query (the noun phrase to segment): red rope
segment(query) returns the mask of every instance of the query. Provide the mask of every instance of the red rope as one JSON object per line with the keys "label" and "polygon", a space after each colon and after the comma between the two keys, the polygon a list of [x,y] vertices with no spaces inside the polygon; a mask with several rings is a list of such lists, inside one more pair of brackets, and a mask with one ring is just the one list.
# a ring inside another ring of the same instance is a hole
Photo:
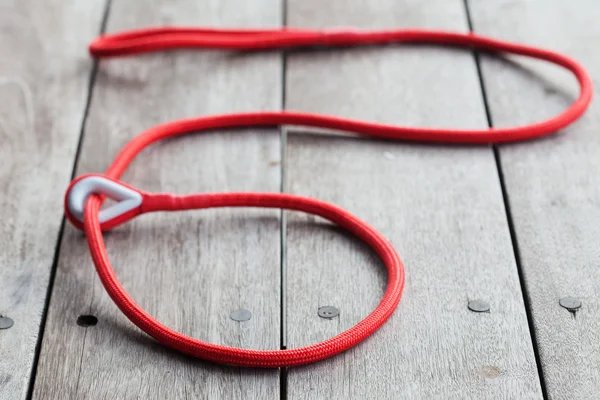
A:
{"label": "red rope", "polygon": [[[142,194],[141,206],[101,224],[98,218],[103,197],[97,194],[87,197],[82,224],[66,207],[66,216],[76,226],[85,230],[91,254],[102,283],[114,302],[135,325],[166,346],[196,357],[226,364],[255,367],[281,367],[307,364],[335,355],[355,345],[373,333],[390,317],[399,302],[404,284],[404,268],[395,250],[383,236],[364,222],[339,207],[314,199],[281,193],[209,193],[184,196],[145,193],[116,181],[141,150],[158,140],[193,132],[240,127],[296,125],[336,129],[385,139],[453,143],[493,143],[527,140],[553,133],[567,126],[583,114],[592,99],[592,82],[585,69],[573,59],[551,51],[469,34],[433,31],[409,30],[365,31],[253,30],[229,30],[182,28],[158,28],[140,30],[100,37],[89,46],[94,57],[113,57],[178,48],[257,50],[310,46],[340,46],[395,43],[428,43],[466,47],[483,51],[509,53],[545,60],[571,70],[581,86],[580,96],[566,111],[551,119],[530,125],[510,128],[472,130],[421,128],[394,126],[305,113],[281,111],[218,115],[172,122],[152,128],[130,141],[102,176]],[[369,245],[382,259],[388,271],[388,283],[384,296],[375,310],[351,329],[321,343],[297,349],[265,351],[232,348],[203,342],[183,335],[163,325],[139,307],[122,287],[107,257],[102,232],[145,212],[197,209],[213,207],[260,207],[289,209],[319,215],[348,230]],[[67,193],[67,199],[75,183],[87,178],[83,176],[73,181]]]}

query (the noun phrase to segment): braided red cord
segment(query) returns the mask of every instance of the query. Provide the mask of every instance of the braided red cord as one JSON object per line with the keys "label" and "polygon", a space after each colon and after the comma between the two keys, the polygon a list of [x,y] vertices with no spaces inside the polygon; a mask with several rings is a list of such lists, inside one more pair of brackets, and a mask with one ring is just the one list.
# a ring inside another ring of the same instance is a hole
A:
{"label": "braided red cord", "polygon": [[[121,216],[101,224],[98,216],[103,199],[100,195],[92,195],[86,200],[83,224],[74,217],[66,206],[66,215],[74,225],[85,230],[92,257],[103,285],[116,304],[133,323],[158,341],[176,350],[204,359],[227,364],[254,367],[287,367],[311,363],[337,354],[355,345],[373,333],[390,317],[399,302],[404,284],[404,268],[395,250],[384,237],[364,222],[339,207],[314,199],[281,193],[225,193],[179,196],[168,194],[149,194],[127,186],[143,195],[142,205]],[[145,212],[196,209],[213,207],[260,207],[290,209],[319,215],[346,229],[371,246],[384,262],[388,272],[388,285],[381,301],[375,310],[351,329],[321,343],[297,349],[266,351],[239,349],[206,343],[183,335],[163,325],[139,307],[122,287],[108,260],[102,232]],[[341,46],[392,43],[429,43],[467,47],[484,51],[511,53],[545,60],[570,70],[578,80],[581,90],[578,99],[563,113],[551,119],[530,125],[510,128],[473,130],[419,128],[384,125],[314,114],[280,111],[218,115],[172,122],[152,128],[130,141],[119,154],[103,176],[116,181],[140,151],[152,143],[166,138],[193,132],[240,127],[298,125],[342,130],[385,139],[456,143],[494,143],[528,140],[555,132],[567,126],[583,114],[592,99],[592,85],[590,77],[581,65],[568,57],[551,51],[501,41],[472,34],[432,31],[410,30],[365,31],[251,30],[229,30],[182,28],[158,28],[140,30],[100,37],[89,46],[94,57],[115,57],[175,48],[202,48],[251,50],[322,45]],[[71,184],[67,196],[75,183],[85,177],[80,177]]]}

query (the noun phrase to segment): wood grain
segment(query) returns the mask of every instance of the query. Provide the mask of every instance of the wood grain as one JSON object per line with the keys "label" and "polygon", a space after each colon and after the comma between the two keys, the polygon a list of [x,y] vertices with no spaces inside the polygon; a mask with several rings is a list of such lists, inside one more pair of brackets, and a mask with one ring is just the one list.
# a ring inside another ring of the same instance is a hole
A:
{"label": "wood grain", "polygon": [[[146,216],[105,236],[110,258],[125,288],[142,307],[168,326],[208,342],[254,349],[277,349],[280,345],[280,224],[278,211],[253,212],[220,210]],[[191,399],[279,398],[278,370],[261,371],[222,367],[183,357],[156,344],[132,325],[109,299],[96,276],[83,236],[69,225],[65,232],[33,398],[98,399],[102,398]],[[278,53],[244,55],[221,52],[182,51],[101,62],[77,172],[103,171],[122,146],[135,135],[152,126],[175,119],[221,112],[281,108],[281,57]],[[146,150],[125,174],[123,180],[145,190],[183,193],[245,190],[280,191],[280,140],[277,130],[255,130],[248,132],[219,132],[166,141]],[[160,24],[250,26],[280,26],[281,14],[278,1],[263,0],[241,5],[234,1],[213,2],[186,0],[145,3],[114,0],[110,12],[108,31]],[[88,314],[98,317],[98,325],[86,329],[76,325],[77,316]],[[241,307],[253,313],[251,321],[235,322],[228,315]]]}
{"label": "wood grain", "polygon": [[[397,311],[383,328],[362,344],[333,359],[288,371],[288,399],[358,398],[363,399],[538,399],[542,397],[495,161],[490,147],[428,146],[300,134],[291,132],[287,147],[286,190],[339,204],[376,227],[394,244],[406,265],[407,281],[404,296]],[[287,109],[297,109],[390,123],[452,127],[486,127],[486,120],[476,68],[470,52],[429,47],[389,46],[385,47],[291,55],[287,61],[286,89]],[[290,215],[286,233],[287,313],[287,346],[293,348],[325,339],[351,327],[373,310],[383,293],[386,276],[382,265],[360,243],[325,224],[315,225],[315,219]],[[290,26],[426,27],[465,31],[467,26],[463,4],[460,0],[427,2],[407,1],[289,0],[287,19]],[[491,313],[475,314],[466,308],[471,299],[482,299],[491,304]],[[342,314],[330,321],[317,316],[319,306],[337,306]]]}
{"label": "wood grain", "polygon": [[12,328],[0,331],[0,399],[24,399],[27,394],[59,231],[61,224],[63,191],[70,179],[88,93],[88,85],[92,64],[87,55],[86,43],[100,31],[104,0],[94,0],[82,2],[71,0],[0,0],[0,192],[0,284],[0,314],[15,320]]}
{"label": "wood grain", "polygon": [[[529,143],[500,147],[501,161],[518,243],[522,267],[530,302],[548,397],[554,399],[590,399],[598,397],[600,350],[598,343],[600,336],[600,279],[598,238],[600,234],[600,188],[598,181],[600,167],[599,104],[596,100],[581,120],[553,137]],[[600,28],[597,23],[600,6],[595,0],[580,0],[575,2],[547,1],[472,1],[471,7],[476,32],[560,51],[579,60],[590,72],[597,88],[600,83],[600,54],[594,49],[600,41]],[[541,120],[557,114],[566,108],[578,94],[577,83],[567,72],[546,64],[518,58],[501,61],[483,58],[482,68],[493,124],[499,126],[523,124]],[[572,295],[582,301],[582,308],[573,314],[559,306],[559,299]]]}

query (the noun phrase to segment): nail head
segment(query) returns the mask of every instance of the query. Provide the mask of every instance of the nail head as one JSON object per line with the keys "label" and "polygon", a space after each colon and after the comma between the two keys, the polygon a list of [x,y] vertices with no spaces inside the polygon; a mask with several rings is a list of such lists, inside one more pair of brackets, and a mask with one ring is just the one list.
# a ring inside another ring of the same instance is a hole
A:
{"label": "nail head", "polygon": [[563,298],[559,299],[559,304],[564,308],[570,311],[574,311],[580,308],[582,304],[580,300],[576,298],[568,296]]}
{"label": "nail head", "polygon": [[471,311],[480,313],[483,312],[489,312],[490,310],[490,304],[482,300],[473,300],[468,303],[468,307]]}
{"label": "nail head", "polygon": [[252,315],[250,311],[245,309],[240,309],[234,311],[230,313],[230,318],[235,321],[241,322],[250,320]]}
{"label": "nail head", "polygon": [[11,318],[0,316],[0,329],[7,329],[11,328],[14,324],[14,322]]}
{"label": "nail head", "polygon": [[324,318],[330,319],[334,318],[338,316],[340,312],[336,307],[330,306],[323,306],[325,307],[321,307],[318,309],[318,313],[319,317]]}
{"label": "nail head", "polygon": [[89,327],[94,326],[98,323],[98,318],[92,315],[82,315],[77,318],[76,324],[80,326],[85,328]]}

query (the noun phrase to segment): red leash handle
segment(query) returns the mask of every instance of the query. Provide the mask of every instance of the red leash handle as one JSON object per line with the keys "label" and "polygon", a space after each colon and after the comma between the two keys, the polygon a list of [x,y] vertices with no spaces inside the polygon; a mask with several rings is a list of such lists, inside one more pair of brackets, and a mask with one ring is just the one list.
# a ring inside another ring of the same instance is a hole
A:
{"label": "red leash handle", "polygon": [[[399,43],[421,43],[456,46],[497,53],[510,53],[544,60],[561,66],[571,71],[577,79],[581,88],[580,96],[566,111],[549,120],[527,126],[494,129],[466,130],[398,127],[302,113],[286,112],[249,114],[222,116],[226,120],[213,128],[237,126],[276,125],[282,124],[311,126],[344,130],[387,139],[463,143],[497,143],[527,140],[553,133],[567,126],[581,116],[591,101],[593,91],[591,79],[585,69],[576,61],[564,55],[547,50],[470,34],[439,31],[415,30],[353,31],[332,30],[318,31],[290,29],[278,30],[227,30],[166,27],[136,30],[124,33],[99,37],[88,48],[94,57],[108,57],[123,56],[168,49],[185,48],[251,50],[275,49],[314,46],[348,46]],[[249,118],[249,124],[244,123],[243,118]]]}
{"label": "red leash handle", "polygon": [[[416,30],[350,31],[346,30],[316,31],[291,29],[277,30],[237,30],[182,28],[157,28],[139,30],[100,37],[90,45],[90,53],[96,57],[112,57],[179,48],[258,50],[313,46],[343,46],[394,43],[427,43],[465,47],[485,51],[516,54],[545,60],[571,70],[581,86],[579,98],[565,111],[552,119],[530,125],[510,128],[472,130],[419,128],[386,125],[315,114],[281,111],[217,115],[171,122],[150,129],[130,141],[118,155],[104,175],[85,175],[72,181],[65,197],[66,217],[77,227],[85,230],[92,258],[105,289],[119,308],[134,324],[164,345],[195,357],[226,364],[254,367],[287,367],[311,363],[337,354],[359,343],[378,329],[393,313],[400,299],[404,284],[404,268],[395,250],[383,236],[367,224],[341,208],[315,199],[283,193],[207,193],[184,196],[145,193],[117,180],[141,150],[159,140],[193,132],[244,127],[295,125],[341,130],[384,139],[429,142],[462,143],[495,143],[527,140],[553,133],[572,123],[584,113],[592,98],[592,82],[584,68],[574,60],[561,54],[546,50],[469,34]],[[256,207],[288,209],[319,215],[351,232],[366,243],[380,256],[388,271],[388,284],[382,300],[374,311],[352,328],[321,343],[297,349],[265,351],[232,348],[203,342],[183,335],[163,325],[139,307],[122,287],[108,259],[101,231],[112,228],[146,212],[200,209],[213,207]],[[100,210],[105,195],[119,202],[106,209]]]}

